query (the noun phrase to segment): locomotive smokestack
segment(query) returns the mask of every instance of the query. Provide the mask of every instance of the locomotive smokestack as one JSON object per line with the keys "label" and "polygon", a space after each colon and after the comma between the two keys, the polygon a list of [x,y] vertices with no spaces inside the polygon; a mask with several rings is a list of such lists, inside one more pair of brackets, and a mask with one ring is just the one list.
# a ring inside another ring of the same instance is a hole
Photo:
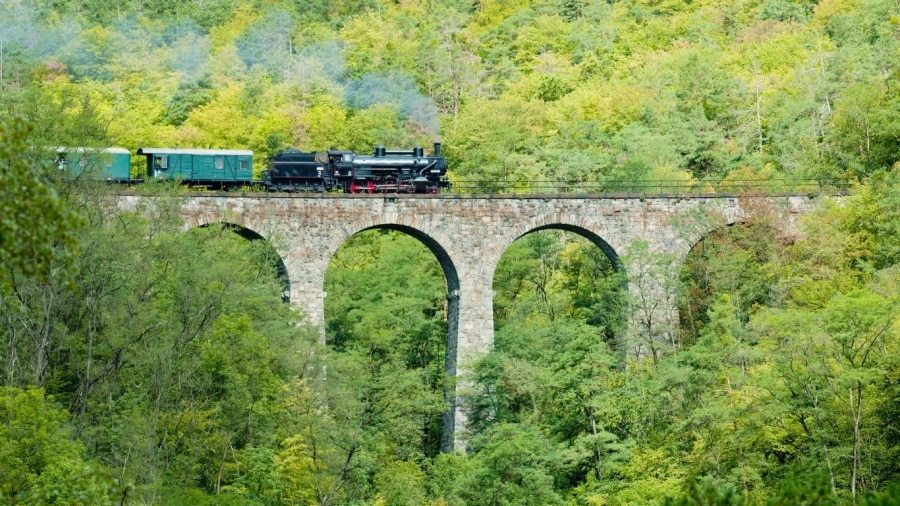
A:
{"label": "locomotive smokestack", "polygon": [[438,142],[434,143],[434,151],[433,156],[437,157],[440,156],[440,151],[441,143],[436,143]]}

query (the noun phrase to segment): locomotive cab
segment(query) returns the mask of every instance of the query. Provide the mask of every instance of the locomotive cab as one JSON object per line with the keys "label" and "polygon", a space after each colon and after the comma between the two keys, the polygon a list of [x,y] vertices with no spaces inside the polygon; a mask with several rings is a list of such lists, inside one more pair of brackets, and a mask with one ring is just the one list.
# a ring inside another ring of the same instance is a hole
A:
{"label": "locomotive cab", "polygon": [[354,159],[355,155],[352,151],[336,150],[329,150],[328,153],[329,162],[332,167],[334,177],[341,178],[349,178],[353,177],[354,171]]}

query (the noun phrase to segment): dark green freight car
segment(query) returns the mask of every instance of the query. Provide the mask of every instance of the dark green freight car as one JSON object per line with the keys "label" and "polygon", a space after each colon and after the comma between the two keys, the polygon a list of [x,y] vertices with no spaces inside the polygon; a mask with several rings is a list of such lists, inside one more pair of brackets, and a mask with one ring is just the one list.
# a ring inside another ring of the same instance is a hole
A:
{"label": "dark green freight car", "polygon": [[157,179],[182,181],[194,187],[206,187],[212,189],[234,190],[255,185],[252,176],[252,151],[246,150],[185,149],[173,148],[141,148],[136,152],[140,156],[145,156],[147,160],[147,180]]}
{"label": "dark green freight car", "polygon": [[119,148],[60,147],[56,149],[54,162],[62,175],[68,178],[88,178],[119,182],[123,183],[138,182],[140,179],[133,179],[131,175],[131,154],[127,149]]}

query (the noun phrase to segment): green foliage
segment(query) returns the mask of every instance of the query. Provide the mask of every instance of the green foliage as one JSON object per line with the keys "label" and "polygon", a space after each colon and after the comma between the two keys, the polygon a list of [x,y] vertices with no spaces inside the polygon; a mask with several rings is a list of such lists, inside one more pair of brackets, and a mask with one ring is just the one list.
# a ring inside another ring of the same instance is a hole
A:
{"label": "green foliage", "polygon": [[480,435],[473,443],[477,453],[473,458],[475,469],[468,479],[471,485],[463,495],[466,504],[510,505],[514,504],[533,505],[562,504],[561,498],[553,487],[553,478],[558,461],[552,446],[536,428],[526,425],[522,426],[502,424]]}
{"label": "green foliage", "polygon": [[423,504],[425,500],[425,474],[414,462],[393,462],[378,474],[375,481],[378,491],[378,502],[382,502],[386,505],[405,505],[414,506]]}
{"label": "green foliage", "polygon": [[[315,333],[306,333],[293,323],[297,318],[281,300],[281,287],[272,268],[271,250],[243,239],[226,228],[214,226],[183,233],[174,214],[178,201],[161,194],[151,215],[109,211],[85,194],[85,214],[91,223],[82,235],[81,248],[71,259],[72,279],[68,284],[57,274],[41,286],[17,277],[17,300],[5,289],[2,294],[12,317],[3,332],[11,359],[4,362],[7,381],[44,383],[70,404],[77,436],[124,479],[132,480],[146,501],[156,497],[189,502],[199,494],[226,492],[244,503],[255,501],[271,503],[287,492],[298,497],[309,491],[282,486],[301,482],[290,477],[292,467],[278,468],[276,456],[280,442],[291,434],[282,432],[279,420],[287,411],[283,389],[297,378],[315,374],[302,350],[315,346]],[[17,340],[38,317],[48,320],[32,340]],[[51,297],[51,305],[36,302]]]}
{"label": "green foliage", "polygon": [[328,360],[329,408],[334,423],[320,434],[334,445],[342,470],[330,498],[343,486],[351,497],[367,496],[371,486],[377,497],[389,504],[404,504],[424,495],[423,477],[417,476],[419,463],[436,455],[440,448],[442,415],[447,408],[442,394],[447,383],[444,370],[446,327],[444,312],[446,289],[442,272],[432,253],[411,236],[391,231],[368,231],[354,236],[335,255],[326,275],[326,288],[329,294],[326,309],[326,336],[331,349]]}
{"label": "green foliage", "polygon": [[9,387],[0,387],[0,440],[5,441],[0,450],[0,499],[10,504],[20,503],[35,504],[112,504],[117,495],[126,496],[127,490],[118,490],[113,481],[101,467],[88,463],[83,445],[72,437],[72,429],[67,425],[67,411],[55,407],[51,399],[46,398],[42,389],[21,390]]}
{"label": "green foliage", "polygon": [[18,272],[28,276],[47,276],[54,260],[60,253],[59,245],[74,242],[81,221],[50,182],[49,163],[31,158],[28,144],[32,130],[31,125],[20,118],[0,121],[0,262],[4,267],[1,279]]}
{"label": "green foliage", "polygon": [[182,85],[168,103],[162,118],[163,122],[170,125],[177,126],[185,122],[190,115],[191,111],[212,101],[211,84],[208,79],[202,79],[196,83],[191,85]]}
{"label": "green foliage", "polygon": [[[898,237],[898,18],[893,0],[740,3],[631,0],[622,2],[417,0],[116,2],[62,1],[0,4],[0,296],[3,385],[42,388],[69,410],[56,409],[38,390],[3,390],[3,429],[27,435],[1,437],[3,498],[43,503],[250,504],[732,504],[888,504],[897,497],[898,472]],[[454,179],[480,182],[482,192],[538,181],[599,182],[621,189],[662,177],[689,184],[787,177],[839,178],[862,183],[849,198],[822,206],[799,237],[778,237],[764,216],[704,238],[680,272],[639,242],[622,255],[631,289],[627,297],[603,252],[586,240],[538,231],[513,244],[495,269],[495,349],[470,369],[470,454],[439,455],[440,423],[445,409],[446,283],[428,248],[401,234],[360,233],[335,255],[327,280],[327,354],[317,331],[297,327],[300,317],[283,304],[271,249],[239,238],[224,226],[182,233],[177,197],[162,193],[155,208],[113,213],[97,189],[54,186],[32,152],[45,146],[171,145],[252,149],[261,156],[283,149],[406,147],[442,140]],[[680,329],[644,295],[661,292],[670,300],[684,293]]]}
{"label": "green foliage", "polygon": [[682,340],[687,344],[695,342],[708,320],[708,311],[713,303],[713,298],[727,293],[735,306],[741,319],[745,322],[755,309],[771,302],[770,280],[764,266],[772,259],[777,247],[775,232],[764,217],[759,217],[748,223],[738,224],[708,235],[695,245],[685,262],[680,278],[684,292],[680,305],[681,326],[687,331]]}

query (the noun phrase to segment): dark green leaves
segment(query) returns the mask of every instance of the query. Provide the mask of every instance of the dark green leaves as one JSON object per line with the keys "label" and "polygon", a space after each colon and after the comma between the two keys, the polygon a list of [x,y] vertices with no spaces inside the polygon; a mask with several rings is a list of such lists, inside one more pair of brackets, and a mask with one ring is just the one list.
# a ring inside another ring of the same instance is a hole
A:
{"label": "dark green leaves", "polygon": [[35,160],[30,153],[32,147],[28,145],[31,126],[21,118],[0,121],[0,263],[3,267],[2,278],[18,271],[27,276],[46,276],[54,259],[58,256],[64,245],[74,242],[81,220],[65,203],[51,183],[46,161]]}

